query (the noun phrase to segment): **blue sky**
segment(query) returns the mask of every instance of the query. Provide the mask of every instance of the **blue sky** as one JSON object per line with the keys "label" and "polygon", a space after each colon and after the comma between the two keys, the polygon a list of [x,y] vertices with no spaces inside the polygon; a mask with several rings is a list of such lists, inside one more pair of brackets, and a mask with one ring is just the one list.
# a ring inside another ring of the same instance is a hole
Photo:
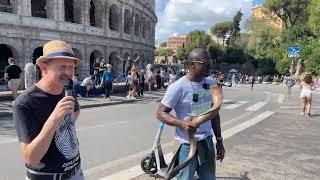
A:
{"label": "blue sky", "polygon": [[200,0],[156,0],[156,13],[158,17],[158,21],[156,29],[156,44],[165,41],[169,37],[173,36],[177,34],[188,33],[194,29],[199,29],[209,31],[209,28],[214,24],[218,22],[227,21],[227,20],[231,21],[235,13],[240,9],[241,9],[244,15],[243,18],[242,25],[244,25],[246,21],[250,16],[250,9],[256,4],[261,4],[265,1],[263,0]]}

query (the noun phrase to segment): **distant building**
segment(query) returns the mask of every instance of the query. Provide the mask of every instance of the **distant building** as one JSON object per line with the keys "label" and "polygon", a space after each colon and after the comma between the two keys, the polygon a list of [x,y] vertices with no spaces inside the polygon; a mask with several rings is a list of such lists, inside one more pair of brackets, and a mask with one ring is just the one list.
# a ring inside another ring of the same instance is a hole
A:
{"label": "distant building", "polygon": [[180,34],[182,35],[179,35],[172,37],[167,40],[167,48],[171,49],[175,51],[180,47],[185,47],[185,46],[187,42],[187,36],[189,35],[185,34]]}
{"label": "distant building", "polygon": [[226,43],[229,38],[230,38],[230,35],[231,31],[230,33],[226,34],[224,38],[221,36],[212,35],[211,37],[214,42],[222,46],[225,45],[223,46],[227,46],[227,43]]}
{"label": "distant building", "polygon": [[155,59],[154,64],[165,64],[167,65],[178,64],[180,63],[175,55],[168,57],[162,56],[155,56]]}
{"label": "distant building", "polygon": [[271,12],[266,8],[265,8],[261,5],[256,5],[251,9],[252,13],[252,17],[259,19],[263,19],[265,20],[271,25],[280,30],[282,29],[284,24],[282,20],[275,14]]}

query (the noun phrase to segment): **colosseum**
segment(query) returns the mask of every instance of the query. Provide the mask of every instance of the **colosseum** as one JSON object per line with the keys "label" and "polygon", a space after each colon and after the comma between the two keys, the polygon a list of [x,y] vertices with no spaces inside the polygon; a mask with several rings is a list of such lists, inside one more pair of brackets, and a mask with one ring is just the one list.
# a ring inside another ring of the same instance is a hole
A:
{"label": "colosseum", "polygon": [[47,40],[57,39],[61,39],[67,42],[72,46],[76,56],[82,60],[82,64],[76,69],[83,76],[93,72],[92,65],[95,59],[102,57],[114,66],[115,71],[119,75],[123,73],[123,63],[116,57],[119,56],[125,59],[128,57],[135,58],[139,56],[138,67],[144,67],[149,63],[153,63],[154,56],[155,26],[157,22],[157,18],[155,14],[155,0],[0,0],[0,78],[3,76],[8,57],[13,57],[17,60],[17,64],[23,67],[26,63],[31,62],[35,63],[35,60],[42,55],[42,47]]}

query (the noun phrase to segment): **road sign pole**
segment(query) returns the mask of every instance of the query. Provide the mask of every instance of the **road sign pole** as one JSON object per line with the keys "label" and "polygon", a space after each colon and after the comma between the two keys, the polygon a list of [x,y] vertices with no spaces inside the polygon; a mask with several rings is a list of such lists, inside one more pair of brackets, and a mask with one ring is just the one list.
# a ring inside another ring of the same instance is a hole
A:
{"label": "road sign pole", "polygon": [[291,62],[290,73],[290,77],[292,77],[293,73],[293,65],[294,61],[292,57]]}

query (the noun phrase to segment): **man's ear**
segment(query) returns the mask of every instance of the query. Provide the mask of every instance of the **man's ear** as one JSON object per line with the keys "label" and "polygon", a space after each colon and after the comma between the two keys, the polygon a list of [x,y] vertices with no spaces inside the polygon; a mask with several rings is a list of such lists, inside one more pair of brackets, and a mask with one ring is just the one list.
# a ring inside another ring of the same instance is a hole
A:
{"label": "man's ear", "polygon": [[42,73],[43,74],[47,74],[47,64],[43,63],[39,63],[38,65]]}

